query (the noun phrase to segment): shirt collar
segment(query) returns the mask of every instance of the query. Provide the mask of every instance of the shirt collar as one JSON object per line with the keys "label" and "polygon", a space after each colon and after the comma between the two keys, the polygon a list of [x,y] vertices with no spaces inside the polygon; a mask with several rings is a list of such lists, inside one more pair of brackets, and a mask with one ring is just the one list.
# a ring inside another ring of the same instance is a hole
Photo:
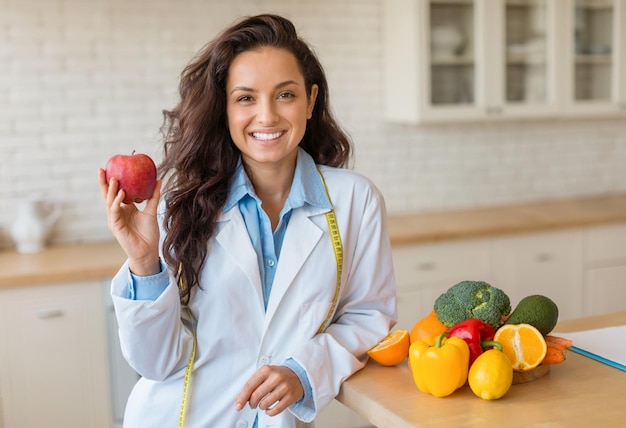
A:
{"label": "shirt collar", "polygon": [[[320,175],[313,159],[305,150],[299,147],[293,183],[283,211],[303,206],[305,203],[317,207],[332,210],[332,205],[329,199]],[[259,200],[243,166],[243,163],[240,157],[234,174],[228,197],[226,200],[223,211],[228,211],[247,195]]]}

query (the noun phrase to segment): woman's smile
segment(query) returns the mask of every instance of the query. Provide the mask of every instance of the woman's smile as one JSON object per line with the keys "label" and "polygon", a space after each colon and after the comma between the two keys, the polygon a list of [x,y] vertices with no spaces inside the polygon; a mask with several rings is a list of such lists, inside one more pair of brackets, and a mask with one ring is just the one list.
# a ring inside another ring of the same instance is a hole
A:
{"label": "woman's smile", "polygon": [[275,140],[279,138],[286,133],[284,131],[280,131],[278,132],[269,133],[257,132],[250,133],[254,138],[262,141],[266,141]]}

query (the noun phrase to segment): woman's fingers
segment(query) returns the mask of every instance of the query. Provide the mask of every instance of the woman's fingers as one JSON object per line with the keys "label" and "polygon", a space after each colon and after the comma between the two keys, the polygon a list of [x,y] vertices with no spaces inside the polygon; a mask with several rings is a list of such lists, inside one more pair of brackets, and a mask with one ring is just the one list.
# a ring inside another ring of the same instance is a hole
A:
{"label": "woman's fingers", "polygon": [[144,208],[144,213],[149,214],[153,216],[156,216],[160,195],[160,191],[162,183],[161,180],[157,180],[155,188],[151,197],[148,199]]}
{"label": "woman's fingers", "polygon": [[260,409],[265,410],[266,414],[270,416],[273,416],[277,415],[286,409],[290,405],[298,400],[294,400],[289,392],[284,390],[280,390],[277,388],[267,395],[260,400],[258,406]]}
{"label": "woman's fingers", "polygon": [[[123,190],[119,189],[119,182],[116,178],[112,177],[109,182],[108,187],[106,198],[107,205],[110,207],[114,207],[117,205],[119,208],[119,203],[120,202],[123,201],[124,195],[122,195],[120,199],[120,194],[123,193]],[[116,200],[119,199],[119,202]]]}
{"label": "woman's fingers", "polygon": [[101,192],[102,198],[104,200],[106,200],[106,196],[108,191],[108,184],[106,181],[106,174],[103,168],[99,168],[98,171],[98,181]]}
{"label": "woman's fingers", "polygon": [[296,374],[289,368],[282,366],[273,366],[267,365],[261,367],[247,382],[235,402],[236,410],[241,410],[246,403],[253,408],[258,407],[266,412],[269,416],[275,416],[300,399],[304,393],[302,386]]}
{"label": "woman's fingers", "polygon": [[101,191],[102,197],[106,204],[109,209],[113,203],[117,198],[121,202],[124,198],[124,194],[120,195],[124,191],[119,188],[119,181],[115,177],[111,177],[111,179],[107,182],[106,178],[106,174],[103,168],[99,168],[98,172],[98,176],[99,186]]}
{"label": "woman's fingers", "polygon": [[113,177],[107,182],[105,170],[99,167],[98,174],[98,182],[105,205],[109,227],[114,233],[125,226],[122,222],[124,215],[122,203],[125,196],[124,190],[119,189],[119,181]]}

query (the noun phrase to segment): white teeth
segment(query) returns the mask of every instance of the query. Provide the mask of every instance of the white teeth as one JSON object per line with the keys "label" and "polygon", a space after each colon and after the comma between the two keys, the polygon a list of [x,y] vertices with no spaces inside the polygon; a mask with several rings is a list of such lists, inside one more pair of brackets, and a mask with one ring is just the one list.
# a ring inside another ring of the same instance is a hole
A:
{"label": "white teeth", "polygon": [[255,133],[257,132],[251,134],[257,139],[262,140],[270,140],[275,139],[281,136],[283,132],[278,132],[269,134],[263,133]]}

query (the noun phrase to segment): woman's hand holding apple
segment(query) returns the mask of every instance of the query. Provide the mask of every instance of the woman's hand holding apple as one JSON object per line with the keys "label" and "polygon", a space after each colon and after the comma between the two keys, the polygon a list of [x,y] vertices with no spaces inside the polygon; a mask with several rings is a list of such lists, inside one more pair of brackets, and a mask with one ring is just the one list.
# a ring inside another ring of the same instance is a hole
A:
{"label": "woman's hand holding apple", "polygon": [[98,171],[99,183],[103,199],[105,202],[109,228],[128,257],[130,270],[136,275],[145,276],[156,274],[160,271],[159,252],[159,228],[156,215],[160,194],[161,181],[155,180],[152,194],[147,200],[143,211],[140,211],[134,203],[123,203],[127,193],[120,187],[120,180],[114,176],[108,178],[106,171],[100,167]]}

